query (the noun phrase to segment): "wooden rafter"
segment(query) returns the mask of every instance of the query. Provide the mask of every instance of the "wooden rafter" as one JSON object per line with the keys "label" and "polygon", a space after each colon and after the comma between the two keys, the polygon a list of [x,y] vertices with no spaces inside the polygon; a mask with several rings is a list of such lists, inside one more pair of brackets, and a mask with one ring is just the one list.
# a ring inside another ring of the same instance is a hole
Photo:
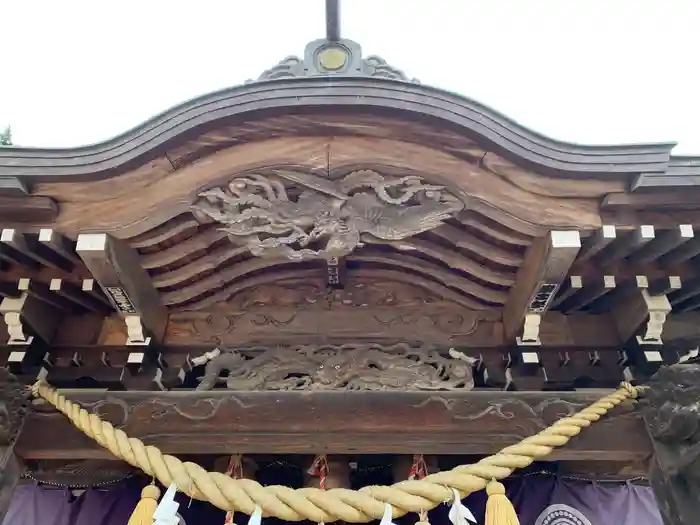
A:
{"label": "wooden rafter", "polygon": [[[518,274],[517,281],[510,294],[504,310],[504,327],[506,340],[513,340],[527,321],[534,321],[538,328],[540,319],[549,308],[552,300],[567,274],[581,247],[580,238],[578,231],[553,231],[535,242],[526,256],[524,264]],[[523,339],[529,342],[540,342],[537,330],[523,334]],[[536,319],[527,318],[534,315]]]}
{"label": "wooden rafter", "polygon": [[[162,339],[167,321],[167,313],[160,303],[160,297],[153,286],[147,273],[140,265],[137,254],[122,242],[104,234],[81,234],[78,238],[76,250],[91,272],[93,276],[113,302],[116,309],[123,317],[129,328],[129,343],[147,342],[147,337],[152,337],[156,342]],[[142,334],[142,329],[146,331],[146,335]]]}

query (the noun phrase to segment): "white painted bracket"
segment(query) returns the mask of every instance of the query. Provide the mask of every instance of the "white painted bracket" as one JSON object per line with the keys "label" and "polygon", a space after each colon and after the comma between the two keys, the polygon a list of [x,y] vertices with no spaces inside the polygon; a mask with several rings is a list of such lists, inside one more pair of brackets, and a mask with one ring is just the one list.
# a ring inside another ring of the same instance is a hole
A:
{"label": "white painted bracket", "polygon": [[516,340],[518,346],[541,346],[539,335],[540,326],[542,318],[540,314],[530,313],[525,316],[522,335],[521,337],[517,337]]}
{"label": "white painted bracket", "polygon": [[650,295],[646,289],[642,289],[641,294],[648,311],[648,318],[644,334],[636,338],[639,345],[659,345],[663,344],[661,338],[666,318],[672,309],[671,305],[666,295],[662,295],[654,296]]}
{"label": "white painted bracket", "polygon": [[127,337],[126,346],[146,346],[150,345],[151,337],[145,335],[144,328],[139,315],[125,315],[124,320],[127,330]]}
{"label": "white painted bracket", "polygon": [[25,329],[20,313],[24,305],[27,295],[25,291],[20,297],[16,298],[7,297],[2,299],[0,303],[0,313],[2,313],[9,337],[7,344],[9,346],[27,346],[31,344],[34,338],[32,335],[28,335]]}

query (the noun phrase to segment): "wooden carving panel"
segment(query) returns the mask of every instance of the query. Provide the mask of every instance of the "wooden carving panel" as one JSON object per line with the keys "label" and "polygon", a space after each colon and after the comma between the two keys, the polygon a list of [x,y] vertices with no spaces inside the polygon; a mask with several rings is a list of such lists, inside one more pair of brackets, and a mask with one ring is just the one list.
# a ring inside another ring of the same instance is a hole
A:
{"label": "wooden carving panel", "polygon": [[391,311],[379,309],[337,310],[280,310],[264,312],[242,312],[227,314],[204,312],[187,312],[172,314],[165,343],[170,345],[197,344],[229,345],[255,343],[269,343],[343,341],[351,340],[366,341],[407,340],[459,344],[468,341],[474,344],[497,344],[500,340],[496,334],[499,314],[495,313],[449,309],[432,308],[423,312],[412,309],[395,309]]}
{"label": "wooden carving panel", "polygon": [[421,341],[459,344],[465,341],[486,344],[498,344],[500,313],[494,310],[471,310],[424,289],[397,282],[353,279],[345,290],[328,290],[323,282],[289,280],[246,290],[233,296],[230,301],[211,311],[173,313],[170,317],[165,343],[173,345],[188,344],[238,345],[251,343],[282,344],[299,343],[363,341]]}
{"label": "wooden carving panel", "polygon": [[[388,177],[375,171],[365,170],[351,172],[340,179],[334,180],[298,171],[276,170],[272,176],[252,173],[234,178],[229,184],[200,192],[192,208],[197,218],[221,223],[223,230],[235,244],[247,247],[253,255],[268,257],[284,257],[291,260],[328,259],[346,256],[364,244],[364,239],[371,238],[393,241],[400,240],[434,228],[463,209],[464,205],[460,199],[440,185],[428,184],[418,176]],[[292,195],[294,188],[289,185],[294,183],[300,187],[297,195]]]}
{"label": "wooden carving panel", "polygon": [[204,374],[200,379],[198,390],[210,390],[223,383],[227,389],[243,391],[263,390],[470,390],[474,388],[473,368],[478,360],[453,349],[449,350],[448,356],[441,355],[434,346],[411,346],[405,342],[392,345],[368,344],[322,345],[301,345],[293,347],[238,349],[223,349],[207,363]]}

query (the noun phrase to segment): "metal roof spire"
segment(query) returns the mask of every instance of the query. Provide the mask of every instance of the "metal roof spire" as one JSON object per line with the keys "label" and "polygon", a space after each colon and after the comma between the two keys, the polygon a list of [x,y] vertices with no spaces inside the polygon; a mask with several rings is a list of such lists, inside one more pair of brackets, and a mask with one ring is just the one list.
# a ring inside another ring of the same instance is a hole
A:
{"label": "metal roof spire", "polygon": [[336,42],[340,40],[341,27],[340,0],[326,0],[326,39],[329,41]]}

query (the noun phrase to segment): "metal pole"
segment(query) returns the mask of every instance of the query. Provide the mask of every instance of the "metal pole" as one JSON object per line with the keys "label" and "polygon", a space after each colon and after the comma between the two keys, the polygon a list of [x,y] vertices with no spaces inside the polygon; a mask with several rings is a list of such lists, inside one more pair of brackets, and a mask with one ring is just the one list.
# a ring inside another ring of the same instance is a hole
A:
{"label": "metal pole", "polygon": [[340,16],[340,0],[326,0],[326,38],[330,41],[340,41],[340,27],[341,23]]}

